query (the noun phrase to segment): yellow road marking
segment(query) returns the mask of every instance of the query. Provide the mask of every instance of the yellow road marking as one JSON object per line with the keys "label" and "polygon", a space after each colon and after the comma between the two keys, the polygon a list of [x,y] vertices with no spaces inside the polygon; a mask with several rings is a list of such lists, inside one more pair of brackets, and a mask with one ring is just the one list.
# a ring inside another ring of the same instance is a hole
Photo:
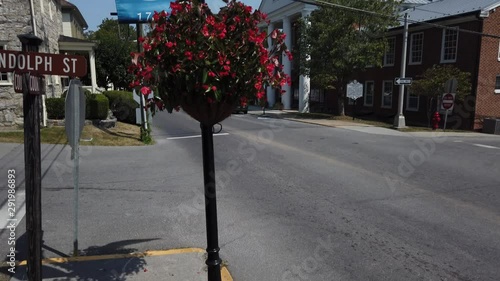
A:
{"label": "yellow road marking", "polygon": [[[91,256],[68,257],[66,258],[48,258],[42,260],[42,264],[63,263],[73,262],[90,261],[102,260],[111,259],[134,258],[134,257],[139,258],[145,257],[160,256],[180,254],[189,253],[205,253],[205,250],[201,248],[179,248],[181,249],[159,250],[152,250],[138,253],[122,254]],[[233,279],[226,267],[222,267],[221,271],[222,281],[233,281]],[[24,266],[28,263],[25,259],[24,261],[16,262],[16,266]],[[0,262],[0,268],[5,267],[11,267],[7,262]]]}

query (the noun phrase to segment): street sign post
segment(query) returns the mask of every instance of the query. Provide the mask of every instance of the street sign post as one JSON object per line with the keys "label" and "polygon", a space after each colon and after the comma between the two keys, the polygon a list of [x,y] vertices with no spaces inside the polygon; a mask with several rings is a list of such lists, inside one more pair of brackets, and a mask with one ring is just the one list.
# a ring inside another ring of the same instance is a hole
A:
{"label": "street sign post", "polygon": [[55,54],[32,52],[28,52],[4,50],[0,50],[0,72],[15,72],[20,73],[27,72],[41,74],[63,75],[73,77],[81,77],[87,75],[87,60],[82,56]]}
{"label": "street sign post", "polygon": [[[144,106],[137,108],[136,109],[136,124],[141,125],[144,121],[145,129],[147,129],[147,121],[152,119],[151,111],[150,111],[148,107],[147,111],[144,107]],[[145,104],[145,100],[148,100],[153,98],[153,92],[152,92],[146,97],[141,93],[138,94],[134,88],[133,93],[134,102],[135,100],[139,105],[144,104]],[[146,120],[143,120],[143,115]]]}
{"label": "street sign post", "polygon": [[164,10],[166,11],[170,11],[170,1],[160,0],[116,0],[117,13],[118,17],[118,21],[121,23],[146,23],[152,21],[152,18],[155,11],[160,12]]}
{"label": "street sign post", "polygon": [[412,83],[412,78],[408,77],[404,78],[401,78],[397,77],[396,79],[395,77],[394,84],[397,85],[411,85]]}
{"label": "street sign post", "polygon": [[69,85],[69,89],[66,97],[65,106],[65,126],[68,142],[72,148],[71,157],[74,161],[73,169],[74,189],[74,243],[73,241],[74,248],[73,255],[78,256],[78,216],[79,170],[79,142],[84,125],[85,119],[85,97],[81,82],[76,79],[72,79]]}

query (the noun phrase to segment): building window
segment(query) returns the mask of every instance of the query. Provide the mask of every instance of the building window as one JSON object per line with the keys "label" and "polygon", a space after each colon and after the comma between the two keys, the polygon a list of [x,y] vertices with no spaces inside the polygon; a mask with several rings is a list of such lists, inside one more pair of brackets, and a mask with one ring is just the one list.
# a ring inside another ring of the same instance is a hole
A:
{"label": "building window", "polygon": [[394,37],[390,38],[388,38],[387,44],[387,49],[384,55],[384,66],[394,66],[395,60],[395,47],[396,41]]}
{"label": "building window", "polygon": [[496,77],[495,90],[495,94],[500,94],[500,75],[497,75]]}
{"label": "building window", "polygon": [[407,91],[406,94],[407,99],[406,104],[406,109],[409,111],[418,111],[419,109],[419,95],[412,93],[409,88],[406,88]]}
{"label": "building window", "polygon": [[374,90],[374,81],[367,81],[365,82],[364,97],[364,106],[373,106]]}
{"label": "building window", "polygon": [[457,57],[458,37],[458,30],[446,29],[444,31],[443,29],[442,47],[441,58],[441,62],[444,63],[456,62]]}
{"label": "building window", "polygon": [[500,61],[500,44],[499,42],[499,46],[498,57],[498,61]]}
{"label": "building window", "polygon": [[[0,85],[12,85],[11,76],[11,74],[6,72],[0,72]],[[0,50],[6,50],[7,48],[7,42],[3,41],[0,41]]]}
{"label": "building window", "polygon": [[415,33],[411,35],[411,48],[410,59],[409,64],[420,64],[422,63],[423,55],[423,49],[424,33]]}
{"label": "building window", "polygon": [[381,107],[386,108],[392,108],[392,104],[393,88],[393,81],[391,80],[385,80],[387,81],[383,81],[382,98],[382,103]]}

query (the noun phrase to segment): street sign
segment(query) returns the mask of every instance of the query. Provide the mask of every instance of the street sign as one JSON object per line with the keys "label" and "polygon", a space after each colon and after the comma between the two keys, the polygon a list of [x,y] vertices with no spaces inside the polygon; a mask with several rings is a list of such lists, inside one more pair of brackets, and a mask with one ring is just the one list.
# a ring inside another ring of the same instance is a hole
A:
{"label": "street sign", "polygon": [[85,97],[81,82],[76,79],[71,79],[65,102],[65,128],[68,142],[73,149],[78,145],[80,139],[81,133],[83,129],[85,120]]}
{"label": "street sign", "polygon": [[170,1],[162,0],[115,0],[116,4],[118,19],[119,23],[144,23],[151,22],[153,15],[155,11],[160,12],[164,10],[166,11],[170,11]]}
{"label": "street sign", "polygon": [[347,85],[347,97],[351,99],[355,100],[363,96],[363,85],[357,81],[355,80],[348,84]]}
{"label": "street sign", "polygon": [[[146,96],[139,92],[139,94],[137,94],[134,88],[133,93],[133,98],[140,106],[141,102],[141,98],[142,100],[142,104],[145,104],[145,100],[148,100],[153,98],[154,96],[153,92],[152,92]],[[141,113],[141,109],[139,105],[139,108],[136,108],[136,124],[138,125],[143,124],[142,119],[143,114]],[[148,110],[142,109],[144,113],[145,118],[147,118],[152,121],[152,117],[151,112],[148,107]]]}
{"label": "street sign", "polygon": [[396,85],[411,85],[412,83],[412,78],[409,77],[405,78],[401,78],[397,77],[399,78],[395,78],[394,83]]}
{"label": "street sign", "polygon": [[452,110],[453,108],[455,96],[455,94],[449,93],[445,94],[444,94],[442,98],[441,107],[445,110]]}
{"label": "street sign", "polygon": [[55,54],[32,52],[25,52],[5,50],[0,50],[0,72],[10,72],[15,71],[19,73],[26,72],[41,74],[63,75],[73,77],[81,77],[87,75],[87,60],[82,56]]}
{"label": "street sign", "polygon": [[451,78],[445,83],[444,88],[447,93],[455,93],[457,89],[458,85],[458,80],[455,78]]}
{"label": "street sign", "polygon": [[[29,75],[29,93],[32,94],[36,95],[45,94],[45,79],[44,75],[30,74]],[[15,72],[14,75],[14,91],[17,93],[23,93],[23,73],[19,73]]]}

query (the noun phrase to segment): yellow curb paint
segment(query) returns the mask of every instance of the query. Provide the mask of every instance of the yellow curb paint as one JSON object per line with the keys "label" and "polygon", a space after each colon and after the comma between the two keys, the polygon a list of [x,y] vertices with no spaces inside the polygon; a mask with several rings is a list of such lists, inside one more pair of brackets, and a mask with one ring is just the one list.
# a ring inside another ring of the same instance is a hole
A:
{"label": "yellow curb paint", "polygon": [[233,281],[233,279],[228,270],[226,267],[222,267],[221,270],[221,277],[222,281]]}
{"label": "yellow curb paint", "polygon": [[[180,248],[182,249],[159,250],[152,250],[139,253],[121,254],[110,255],[90,256],[69,257],[65,258],[48,258],[42,260],[42,264],[63,263],[74,262],[91,261],[111,259],[133,258],[135,257],[139,258],[144,257],[160,256],[180,254],[191,253],[205,253],[206,251],[201,248]],[[234,281],[230,273],[226,267],[221,267],[221,275],[222,281]],[[25,266],[28,262],[25,260],[16,263],[16,266]],[[10,267],[6,262],[0,263],[0,268],[5,267]]]}
{"label": "yellow curb paint", "polygon": [[[48,258],[42,260],[42,264],[63,263],[72,262],[91,261],[111,259],[133,258],[135,257],[139,258],[149,256],[159,256],[179,254],[188,253],[204,253],[206,250],[199,248],[180,248],[182,249],[159,250],[152,250],[138,253],[122,254],[107,255],[93,256],[84,256],[61,258]],[[27,264],[27,260],[16,262],[16,266],[23,266]],[[0,267],[10,267],[6,262],[0,263]]]}

